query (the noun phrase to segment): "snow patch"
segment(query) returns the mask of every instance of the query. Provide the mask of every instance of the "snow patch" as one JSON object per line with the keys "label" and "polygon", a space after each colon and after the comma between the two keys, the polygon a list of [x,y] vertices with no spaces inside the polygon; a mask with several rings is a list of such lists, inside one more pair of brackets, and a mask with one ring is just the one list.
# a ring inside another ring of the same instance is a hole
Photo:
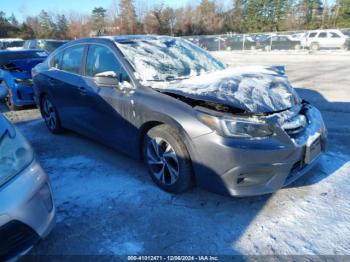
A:
{"label": "snow patch", "polygon": [[127,241],[123,243],[116,243],[110,240],[108,240],[104,245],[105,247],[115,255],[136,255],[142,252],[143,252],[144,248],[143,249],[144,244],[141,242],[135,242]]}

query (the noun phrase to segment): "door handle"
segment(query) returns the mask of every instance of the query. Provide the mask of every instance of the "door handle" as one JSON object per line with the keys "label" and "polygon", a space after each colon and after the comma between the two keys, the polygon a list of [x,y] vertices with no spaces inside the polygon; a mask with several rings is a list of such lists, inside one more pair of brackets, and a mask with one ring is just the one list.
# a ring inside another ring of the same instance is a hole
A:
{"label": "door handle", "polygon": [[80,87],[78,88],[81,95],[87,95],[88,92],[86,88],[84,87]]}

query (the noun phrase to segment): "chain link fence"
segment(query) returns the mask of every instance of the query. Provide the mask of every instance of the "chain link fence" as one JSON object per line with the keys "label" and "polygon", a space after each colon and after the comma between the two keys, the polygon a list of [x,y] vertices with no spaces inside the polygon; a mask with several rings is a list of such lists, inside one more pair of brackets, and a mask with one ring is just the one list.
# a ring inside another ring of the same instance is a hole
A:
{"label": "chain link fence", "polygon": [[350,50],[350,29],[331,29],[321,30],[305,31],[282,32],[249,34],[236,34],[230,33],[222,35],[190,36],[185,36],[184,38],[192,42],[209,51],[236,51],[259,50],[263,51],[282,50],[292,51],[309,50],[315,51],[322,49],[337,50]]}

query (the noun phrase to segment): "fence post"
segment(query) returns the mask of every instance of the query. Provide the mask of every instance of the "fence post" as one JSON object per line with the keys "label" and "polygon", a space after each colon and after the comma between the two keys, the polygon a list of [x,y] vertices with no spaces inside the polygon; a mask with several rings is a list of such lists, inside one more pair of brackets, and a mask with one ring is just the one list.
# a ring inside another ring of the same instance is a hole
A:
{"label": "fence post", "polygon": [[273,40],[273,36],[271,33],[270,42],[270,47],[269,51],[272,51],[272,44]]}
{"label": "fence post", "polygon": [[244,53],[245,49],[245,34],[243,34],[243,41],[242,50]]}

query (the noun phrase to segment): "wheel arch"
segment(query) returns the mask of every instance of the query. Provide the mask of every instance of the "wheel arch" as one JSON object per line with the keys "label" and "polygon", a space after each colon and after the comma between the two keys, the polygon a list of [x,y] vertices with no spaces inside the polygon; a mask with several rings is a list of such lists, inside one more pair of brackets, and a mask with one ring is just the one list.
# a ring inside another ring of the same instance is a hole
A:
{"label": "wheel arch", "polygon": [[195,155],[194,149],[192,145],[190,137],[186,131],[181,125],[181,124],[176,121],[172,119],[164,119],[160,120],[151,120],[144,123],[140,128],[139,137],[138,136],[139,154],[139,159],[144,162],[143,155],[143,142],[148,131],[157,126],[162,125],[168,125],[175,129],[182,140],[190,157],[191,167],[192,168],[194,184],[196,184],[197,178],[197,174],[195,166],[197,162],[196,153]]}

